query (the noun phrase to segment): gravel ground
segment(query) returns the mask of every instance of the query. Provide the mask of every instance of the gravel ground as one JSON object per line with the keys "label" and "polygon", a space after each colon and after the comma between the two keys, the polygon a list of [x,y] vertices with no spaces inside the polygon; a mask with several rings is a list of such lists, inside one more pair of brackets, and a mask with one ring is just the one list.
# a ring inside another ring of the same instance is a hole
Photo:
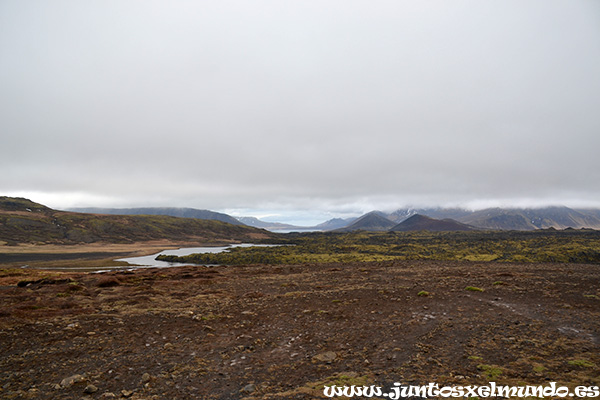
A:
{"label": "gravel ground", "polygon": [[0,270],[0,399],[305,399],[324,398],[323,385],[376,385],[389,388],[393,382],[450,385],[486,384],[492,380],[500,384],[543,385],[553,381],[569,386],[600,385],[600,267],[596,265],[403,261],[379,263],[319,264],[273,266],[255,265],[236,267],[190,267],[82,274],[10,269]]}

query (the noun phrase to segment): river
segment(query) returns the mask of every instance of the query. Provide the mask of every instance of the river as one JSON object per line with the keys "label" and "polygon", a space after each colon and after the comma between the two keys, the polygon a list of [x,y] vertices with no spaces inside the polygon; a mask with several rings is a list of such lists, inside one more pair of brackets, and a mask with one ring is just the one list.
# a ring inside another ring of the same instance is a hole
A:
{"label": "river", "polygon": [[131,257],[118,259],[114,261],[123,261],[129,263],[134,268],[153,268],[157,267],[161,268],[181,266],[186,265],[190,265],[190,263],[178,263],[159,261],[155,259],[160,254],[169,255],[183,256],[198,253],[219,253],[237,247],[265,247],[278,246],[276,245],[269,245],[251,244],[247,243],[245,244],[236,244],[219,247],[199,247],[183,248],[171,250],[164,250],[152,255],[137,257]]}

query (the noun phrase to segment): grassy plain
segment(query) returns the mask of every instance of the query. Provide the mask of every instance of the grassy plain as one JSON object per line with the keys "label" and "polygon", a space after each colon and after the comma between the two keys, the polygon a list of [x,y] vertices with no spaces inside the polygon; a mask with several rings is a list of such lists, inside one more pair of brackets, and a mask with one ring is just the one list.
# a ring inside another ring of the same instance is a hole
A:
{"label": "grassy plain", "polygon": [[519,231],[503,232],[499,231],[449,232],[384,232],[316,233],[288,234],[270,241],[289,245],[276,247],[234,248],[227,252],[214,254],[198,254],[180,257],[160,255],[160,260],[206,264],[217,264],[236,265],[257,263],[276,264],[284,264],[310,262],[356,262],[408,260],[476,261],[591,263],[600,263],[600,231],[588,230],[543,230],[527,232]]}

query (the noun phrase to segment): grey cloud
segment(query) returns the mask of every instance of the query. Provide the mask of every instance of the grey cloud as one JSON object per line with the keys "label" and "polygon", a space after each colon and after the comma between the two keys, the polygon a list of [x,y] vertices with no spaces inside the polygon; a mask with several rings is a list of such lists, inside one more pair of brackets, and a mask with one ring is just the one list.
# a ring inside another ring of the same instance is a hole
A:
{"label": "grey cloud", "polygon": [[600,144],[600,75],[600,7],[592,1],[421,2],[311,1],[133,2],[106,1],[4,2],[0,6],[0,169],[0,190],[7,193],[33,192],[76,197],[78,202],[108,199],[116,205],[159,203],[217,209],[278,207],[373,208],[418,202],[444,204],[482,201],[583,202],[600,204],[600,162],[596,154]]}

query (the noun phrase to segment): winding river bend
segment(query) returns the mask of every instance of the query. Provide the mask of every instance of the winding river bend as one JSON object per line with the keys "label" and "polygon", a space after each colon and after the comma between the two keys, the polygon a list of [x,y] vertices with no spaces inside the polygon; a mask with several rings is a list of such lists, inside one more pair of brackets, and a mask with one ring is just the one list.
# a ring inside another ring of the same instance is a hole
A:
{"label": "winding river bend", "polygon": [[159,261],[155,259],[160,254],[169,255],[183,256],[198,253],[218,253],[226,251],[236,247],[265,247],[278,246],[276,245],[269,245],[244,243],[218,247],[197,247],[183,248],[171,250],[164,250],[152,255],[137,257],[131,257],[118,259],[114,261],[123,261],[129,263],[132,268],[163,268],[190,265],[190,263],[178,263],[162,261]]}

